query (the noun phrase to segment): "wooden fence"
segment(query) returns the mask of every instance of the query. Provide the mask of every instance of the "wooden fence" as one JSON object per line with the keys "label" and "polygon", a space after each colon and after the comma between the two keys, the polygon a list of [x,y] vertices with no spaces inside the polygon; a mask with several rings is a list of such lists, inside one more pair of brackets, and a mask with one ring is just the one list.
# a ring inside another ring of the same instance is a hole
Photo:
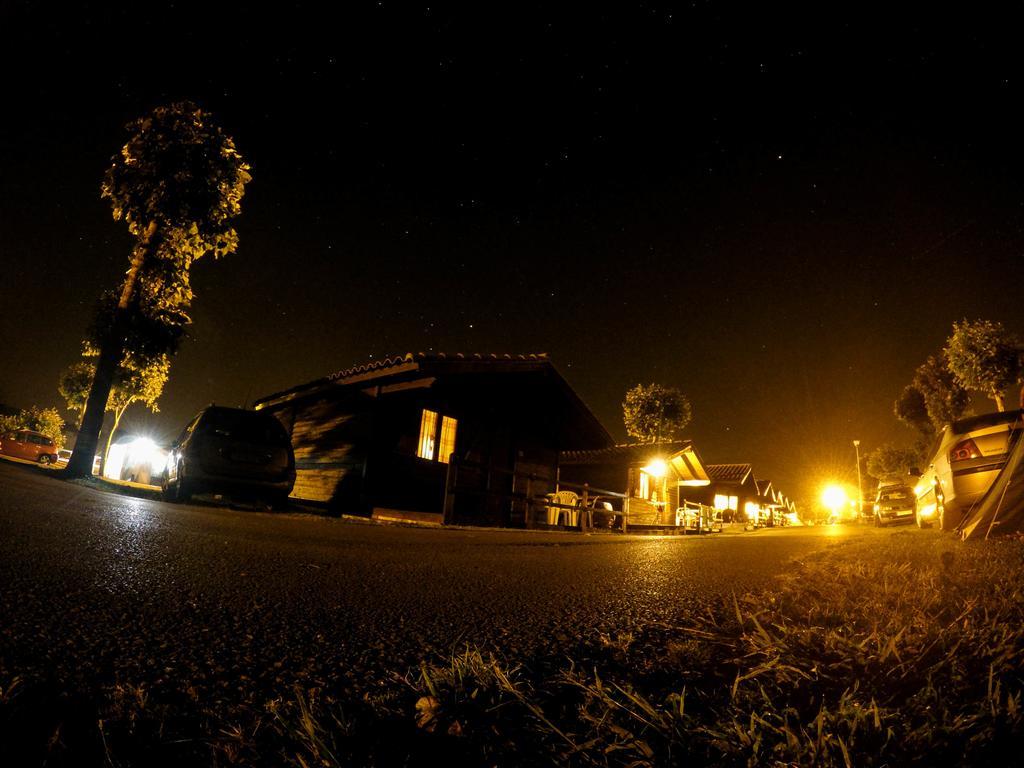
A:
{"label": "wooden fence", "polygon": [[[454,523],[455,503],[457,496],[473,496],[497,500],[509,516],[518,511],[522,513],[526,528],[538,527],[539,509],[546,517],[549,509],[566,510],[570,519],[575,512],[575,525],[565,527],[586,532],[594,529],[594,501],[609,499],[619,500],[622,510],[615,513],[622,516],[624,531],[627,502],[626,494],[592,487],[588,484],[561,482],[558,478],[540,474],[522,472],[458,460],[454,456],[448,465],[443,504],[443,523],[448,524]],[[552,492],[536,492],[548,488],[557,491],[570,490],[578,493],[578,501],[573,504],[563,503],[551,498]],[[472,475],[475,483],[467,483],[467,475]]]}

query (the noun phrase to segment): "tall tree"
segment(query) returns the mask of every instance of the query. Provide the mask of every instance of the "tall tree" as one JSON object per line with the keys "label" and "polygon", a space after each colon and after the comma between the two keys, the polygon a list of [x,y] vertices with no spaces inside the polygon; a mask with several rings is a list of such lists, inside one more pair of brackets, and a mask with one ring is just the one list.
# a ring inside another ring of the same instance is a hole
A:
{"label": "tall tree", "polygon": [[[236,251],[239,239],[230,222],[240,213],[245,186],[251,179],[249,167],[235,147],[233,140],[211,121],[210,116],[190,102],[183,102],[160,108],[127,126],[131,137],[114,158],[102,184],[101,196],[111,201],[114,220],[124,220],[135,240],[128,270],[120,288],[109,325],[100,331],[96,372],[87,398],[75,450],[66,472],[72,476],[90,475],[111,387],[125,350],[144,351],[149,341],[146,330],[160,333],[175,320],[185,322],[192,295],[187,274],[194,261],[211,252],[216,258]],[[142,302],[149,305],[152,312],[132,312]],[[148,327],[143,318],[156,318],[156,326]]]}
{"label": "tall tree", "polygon": [[638,384],[627,392],[623,404],[624,423],[628,435],[643,442],[656,442],[673,437],[690,422],[692,413],[690,402],[680,390],[653,383],[648,385]]}
{"label": "tall tree", "polygon": [[968,321],[954,322],[952,335],[948,339],[943,351],[950,369],[958,382],[965,388],[982,392],[994,401],[999,411],[1004,411],[1003,392],[1018,380],[1021,372],[1021,360],[1018,340],[1006,330],[1001,323],[984,320]]}

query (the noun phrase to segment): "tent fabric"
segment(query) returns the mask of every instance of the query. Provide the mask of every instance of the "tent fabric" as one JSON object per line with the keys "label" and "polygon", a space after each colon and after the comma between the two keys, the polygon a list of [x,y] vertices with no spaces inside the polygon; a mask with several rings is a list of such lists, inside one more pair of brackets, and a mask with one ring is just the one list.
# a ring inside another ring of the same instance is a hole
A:
{"label": "tent fabric", "polygon": [[1018,433],[1015,444],[1008,456],[1006,463],[987,492],[974,506],[960,526],[962,540],[986,539],[992,536],[1009,534],[1024,530],[1024,441]]}

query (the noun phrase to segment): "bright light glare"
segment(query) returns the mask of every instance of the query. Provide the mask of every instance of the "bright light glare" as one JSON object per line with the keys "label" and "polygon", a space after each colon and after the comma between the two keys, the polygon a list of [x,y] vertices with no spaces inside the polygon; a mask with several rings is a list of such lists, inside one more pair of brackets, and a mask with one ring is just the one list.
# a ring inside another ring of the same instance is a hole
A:
{"label": "bright light glare", "polygon": [[665,461],[659,458],[652,460],[647,466],[643,468],[644,472],[653,477],[658,478],[664,477],[667,471],[667,465]]}
{"label": "bright light glare", "polygon": [[825,507],[831,510],[835,513],[848,503],[847,495],[844,489],[840,486],[834,484],[830,484],[823,489],[822,496],[822,501]]}
{"label": "bright light glare", "polygon": [[112,479],[119,479],[124,465],[127,446],[123,444],[115,444],[110,446],[103,469],[103,473],[104,477]]}
{"label": "bright light glare", "polygon": [[131,459],[135,464],[150,463],[151,471],[155,474],[159,473],[165,464],[166,459],[165,454],[150,438],[142,437],[133,441],[128,448]]}
{"label": "bright light glare", "polygon": [[129,443],[116,444],[111,446],[104,469],[104,476],[113,479],[120,479],[125,467],[136,467],[140,465],[148,464],[153,474],[159,474],[163,469],[166,462],[166,452],[157,446],[150,438],[140,437]]}

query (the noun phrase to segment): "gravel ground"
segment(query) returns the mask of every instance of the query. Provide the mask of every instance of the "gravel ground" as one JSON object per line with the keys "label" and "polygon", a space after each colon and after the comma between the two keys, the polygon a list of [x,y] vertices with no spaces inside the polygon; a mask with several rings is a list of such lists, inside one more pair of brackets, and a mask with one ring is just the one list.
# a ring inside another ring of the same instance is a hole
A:
{"label": "gravel ground", "polygon": [[116,683],[144,684],[152,691],[188,691],[192,699],[229,710],[289,692],[294,685],[317,686],[341,696],[363,695],[389,683],[424,659],[469,645],[497,652],[512,663],[573,653],[583,639],[634,631],[657,622],[677,623],[690,614],[720,605],[732,592],[757,587],[784,568],[788,560],[822,548],[837,537],[878,535],[868,528],[811,528],[691,537],[632,537],[476,530],[439,530],[355,524],[306,514],[272,514],[212,506],[175,506],[69,484],[30,468],[0,462],[0,674],[45,678],[62,689],[90,691]]}

